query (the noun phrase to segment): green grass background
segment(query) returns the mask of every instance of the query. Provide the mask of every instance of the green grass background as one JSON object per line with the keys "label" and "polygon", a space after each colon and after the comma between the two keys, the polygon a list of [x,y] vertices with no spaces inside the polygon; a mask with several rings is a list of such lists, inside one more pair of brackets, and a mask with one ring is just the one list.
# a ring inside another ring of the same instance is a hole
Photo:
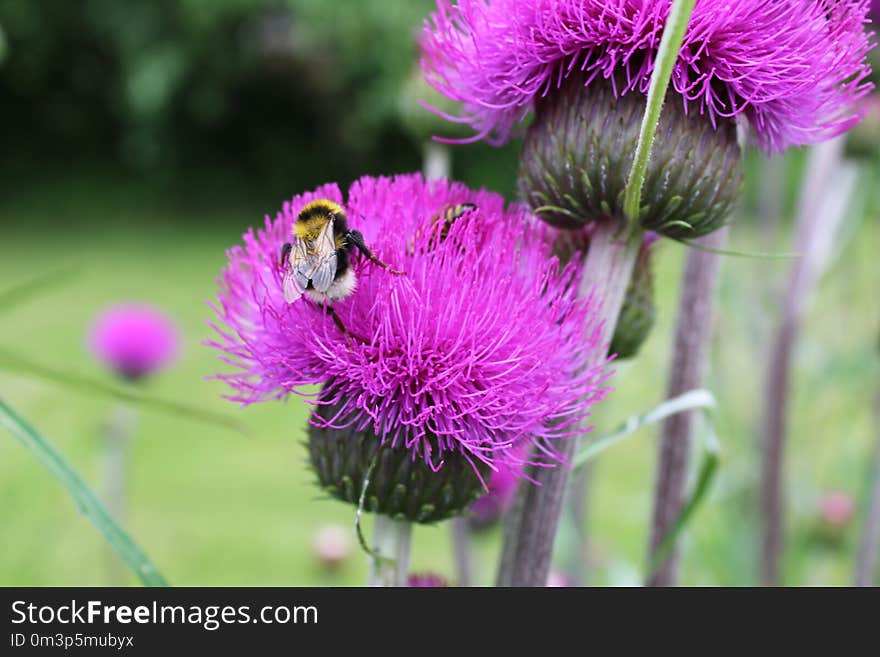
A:
{"label": "green grass background", "polygon": [[[145,384],[150,393],[237,415],[253,429],[250,436],[141,408],[133,450],[127,527],[173,585],[358,585],[365,581],[366,559],[358,552],[336,574],[321,571],[311,551],[314,531],[328,523],[352,526],[355,509],[317,496],[302,448],[306,410],[301,400],[263,404],[240,409],[221,399],[223,385],[205,378],[222,367],[215,353],[199,343],[209,337],[207,300],[216,294],[215,277],[225,262],[224,249],[237,242],[243,229],[280,205],[233,194],[221,183],[198,194],[165,196],[149,184],[107,176],[92,178],[74,175],[6,190],[0,203],[0,289],[67,264],[80,268],[70,281],[0,315],[0,343],[42,363],[111,380],[85,350],[85,333],[96,312],[117,301],[141,300],[165,307],[177,320],[185,340],[180,364]],[[785,581],[790,584],[847,584],[850,580],[859,523],[853,521],[836,546],[818,541],[814,536],[817,499],[825,491],[842,490],[857,498],[860,514],[867,485],[869,455],[878,430],[870,411],[878,389],[878,297],[880,230],[869,194],[869,204],[849,225],[861,224],[825,277],[808,313],[795,359],[786,480],[789,502]],[[777,295],[791,262],[726,257],[709,386],[721,404],[717,428],[724,450],[719,478],[707,503],[699,510],[685,538],[684,584],[739,585],[756,583],[756,530],[757,435],[763,394],[762,379]],[[0,585],[107,585],[107,547],[51,476],[7,433],[0,434]],[[656,452],[656,430],[646,429],[610,450],[596,464],[590,523],[595,549],[594,582],[613,584],[638,584],[643,570]],[[61,449],[85,478],[100,492],[102,468],[101,426],[115,402],[0,371],[0,395]],[[620,365],[612,383],[618,390],[594,412],[598,428],[611,429],[629,415],[652,407],[662,399],[684,247],[665,241],[656,250],[658,323],[638,360]],[[449,527],[444,524],[416,528],[412,569],[452,575]],[[733,247],[763,251],[789,251],[787,228],[774,241],[746,215],[732,231]],[[500,537],[497,529],[476,539],[479,583],[492,582]],[[761,174],[752,163],[750,185]]]}

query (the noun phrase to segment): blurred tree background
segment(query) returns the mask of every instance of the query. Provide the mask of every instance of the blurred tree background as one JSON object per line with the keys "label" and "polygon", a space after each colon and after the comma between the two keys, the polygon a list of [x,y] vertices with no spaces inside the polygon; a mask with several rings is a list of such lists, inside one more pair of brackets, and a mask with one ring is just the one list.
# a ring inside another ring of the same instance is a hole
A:
{"label": "blurred tree background", "polygon": [[[170,193],[243,193],[277,201],[299,190],[337,179],[342,185],[365,173],[413,170],[420,167],[420,144],[400,119],[408,101],[401,96],[417,62],[416,34],[434,3],[430,0],[380,2],[304,0],[84,0],[72,3],[47,0],[10,0],[0,5],[0,27],[4,36],[0,89],[5,137],[2,159],[6,180],[35,175],[69,174],[72,168],[91,169],[113,168],[127,175],[153,178]],[[458,164],[466,178],[513,191],[512,153],[474,146]],[[479,167],[476,163],[488,156],[504,166]]]}

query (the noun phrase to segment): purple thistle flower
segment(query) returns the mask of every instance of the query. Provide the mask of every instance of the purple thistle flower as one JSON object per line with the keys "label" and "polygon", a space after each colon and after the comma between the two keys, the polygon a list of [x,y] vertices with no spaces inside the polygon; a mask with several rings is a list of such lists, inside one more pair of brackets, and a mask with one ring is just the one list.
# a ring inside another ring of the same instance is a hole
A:
{"label": "purple thistle flower", "polygon": [[446,579],[440,575],[433,573],[411,573],[407,579],[407,586],[419,588],[424,587],[448,587],[448,583]]}
{"label": "purple thistle flower", "polygon": [[504,467],[492,472],[488,484],[488,492],[475,500],[470,509],[472,523],[477,527],[485,527],[495,522],[508,511],[512,503],[521,474],[516,470],[508,467]]}
{"label": "purple thistle flower", "polygon": [[159,309],[144,304],[120,304],[105,310],[95,321],[89,333],[88,342],[93,355],[123,378],[134,381],[172,364],[179,355],[179,334],[171,319]]}
{"label": "purple thistle flower", "polygon": [[[426,183],[419,174],[389,178],[364,177],[353,184],[345,200],[337,185],[327,185],[288,201],[274,219],[266,216],[264,228],[244,234],[244,244],[227,250],[229,261],[219,280],[217,340],[210,343],[236,371],[218,376],[234,390],[228,399],[247,404],[298,393],[314,406],[310,422],[316,426],[370,432],[391,447],[405,449],[437,472],[448,456],[459,455],[473,466],[520,467],[524,461],[522,444],[534,443],[538,448],[533,460],[549,466],[559,460],[553,443],[580,434],[578,426],[589,414],[591,404],[605,397],[603,360],[596,357],[597,323],[593,301],[576,299],[576,270],[552,259],[545,228],[518,205],[505,209],[502,196],[442,180]],[[358,280],[357,292],[333,306],[352,338],[348,339],[321,308],[305,298],[291,304],[284,303],[278,256],[300,209],[310,200],[326,198],[345,205],[352,227],[359,229],[378,258],[407,273],[399,277],[356,257],[354,265]],[[464,201],[477,207],[454,222],[443,240],[431,226],[441,212]],[[320,407],[339,409],[326,420],[319,416]]]}
{"label": "purple thistle flower", "polygon": [[[751,124],[759,144],[768,151],[781,151],[790,146],[816,143],[846,131],[859,120],[855,101],[871,89],[866,53],[871,46],[865,24],[870,3],[866,0],[794,0],[775,2],[764,0],[697,0],[671,82],[687,111],[707,115],[713,123],[742,115]],[[671,4],[670,0],[461,0],[453,7],[444,0],[438,0],[438,9],[425,29],[422,64],[428,82],[443,94],[464,104],[462,117],[451,119],[470,124],[478,132],[474,138],[500,143],[507,140],[514,125],[526,118],[537,99],[549,94],[574,72],[584,75],[586,87],[601,77],[610,81],[618,97],[633,91],[646,93],[659,43]]]}

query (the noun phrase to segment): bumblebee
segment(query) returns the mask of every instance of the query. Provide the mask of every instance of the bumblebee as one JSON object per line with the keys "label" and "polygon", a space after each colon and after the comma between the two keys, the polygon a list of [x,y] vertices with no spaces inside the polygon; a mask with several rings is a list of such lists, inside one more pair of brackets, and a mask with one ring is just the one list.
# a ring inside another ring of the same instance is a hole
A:
{"label": "bumblebee", "polygon": [[293,242],[284,244],[281,251],[279,265],[284,271],[282,285],[284,298],[287,303],[293,303],[305,294],[310,300],[325,307],[343,333],[349,335],[331,304],[349,297],[355,290],[357,282],[351,259],[356,249],[370,261],[394,274],[401,275],[405,272],[393,269],[373,255],[360,232],[349,228],[346,213],[341,205],[326,199],[319,199],[309,203],[302,208],[293,227]]}
{"label": "bumblebee", "polygon": [[[423,250],[430,251],[445,240],[448,236],[451,228],[455,221],[459,219],[469,212],[475,211],[477,207],[474,203],[466,202],[447,207],[432,218],[428,229],[431,233],[429,243]],[[417,231],[411,243],[410,253],[415,253],[415,242],[421,233],[421,229]]]}

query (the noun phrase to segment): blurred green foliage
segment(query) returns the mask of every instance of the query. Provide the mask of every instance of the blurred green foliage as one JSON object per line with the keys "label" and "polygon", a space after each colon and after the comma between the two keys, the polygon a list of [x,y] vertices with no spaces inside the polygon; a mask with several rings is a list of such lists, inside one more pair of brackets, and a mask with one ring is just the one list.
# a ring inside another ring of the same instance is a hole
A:
{"label": "blurred green foliage", "polygon": [[8,39],[8,57],[0,75],[0,117],[11,132],[5,149],[8,161],[84,158],[108,159],[136,170],[170,170],[179,174],[217,162],[232,167],[249,181],[287,182],[294,178],[306,187],[331,179],[352,179],[363,172],[419,168],[418,152],[398,121],[401,90],[417,59],[415,36],[433,4],[432,0],[397,0],[389,2],[302,0],[83,0],[71,3],[52,0],[8,0],[0,5],[0,22]]}

